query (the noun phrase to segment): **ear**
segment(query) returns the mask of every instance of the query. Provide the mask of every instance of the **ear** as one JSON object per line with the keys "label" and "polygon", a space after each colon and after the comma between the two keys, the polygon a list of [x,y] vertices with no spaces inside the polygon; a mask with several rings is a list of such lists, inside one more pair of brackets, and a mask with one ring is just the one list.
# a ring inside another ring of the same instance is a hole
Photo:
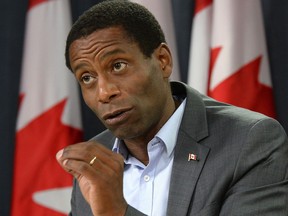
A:
{"label": "ear", "polygon": [[162,73],[164,78],[169,78],[172,72],[173,64],[172,56],[169,48],[167,44],[165,43],[161,43],[155,51],[156,57],[159,63],[160,70],[162,70]]}

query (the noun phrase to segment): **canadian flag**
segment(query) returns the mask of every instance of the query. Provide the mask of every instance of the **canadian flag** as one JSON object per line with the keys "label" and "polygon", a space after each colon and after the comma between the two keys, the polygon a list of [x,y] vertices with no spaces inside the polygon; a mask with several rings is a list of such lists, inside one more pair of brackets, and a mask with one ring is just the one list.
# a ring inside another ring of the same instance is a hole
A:
{"label": "canadian flag", "polygon": [[275,118],[275,112],[267,51],[260,0],[237,0],[233,1],[229,0],[196,0],[191,42],[188,80],[188,84],[200,91],[218,100],[260,112]]}
{"label": "canadian flag", "polygon": [[171,50],[172,55],[173,59],[173,72],[171,75],[171,80],[180,80],[180,72],[178,59],[177,52],[176,37],[174,27],[174,23],[172,13],[172,8],[171,1],[163,0],[152,1],[142,0],[132,0],[132,1],[142,5],[148,9],[155,17],[161,26],[162,29],[164,33],[168,44]]}
{"label": "canadian flag", "polygon": [[28,215],[31,216],[47,215],[52,216],[67,215],[70,209],[70,199],[71,193],[72,177],[64,172],[55,159],[56,152],[65,146],[73,143],[78,142],[82,139],[82,130],[80,112],[80,104],[77,84],[71,72],[66,69],[64,55],[66,37],[71,25],[71,20],[69,0],[30,0],[29,5],[29,9],[27,15],[22,72],[20,91],[20,102],[17,123],[12,200],[12,216]]}

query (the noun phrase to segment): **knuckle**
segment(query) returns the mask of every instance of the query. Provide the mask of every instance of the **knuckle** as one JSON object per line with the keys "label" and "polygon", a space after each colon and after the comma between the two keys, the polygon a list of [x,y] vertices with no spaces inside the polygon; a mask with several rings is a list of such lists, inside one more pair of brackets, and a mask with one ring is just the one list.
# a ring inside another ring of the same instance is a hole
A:
{"label": "knuckle", "polygon": [[89,165],[85,163],[79,163],[78,168],[79,172],[81,173],[85,172],[89,169]]}
{"label": "knuckle", "polygon": [[69,146],[65,147],[63,150],[62,157],[66,157],[68,154],[69,156],[69,154],[71,147]]}
{"label": "knuckle", "polygon": [[124,163],[118,160],[114,160],[113,163],[114,170],[117,172],[119,172],[123,171],[124,167]]}

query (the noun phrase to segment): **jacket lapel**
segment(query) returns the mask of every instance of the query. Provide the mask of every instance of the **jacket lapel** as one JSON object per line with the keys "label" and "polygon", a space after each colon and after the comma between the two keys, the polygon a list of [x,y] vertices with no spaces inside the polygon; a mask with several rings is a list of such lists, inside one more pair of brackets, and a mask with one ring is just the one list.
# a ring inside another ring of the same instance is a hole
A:
{"label": "jacket lapel", "polygon": [[[181,148],[175,149],[174,161],[172,170],[168,203],[167,215],[171,215],[183,216],[187,214],[194,190],[201,172],[205,163],[205,161],[209,152],[209,148],[202,146],[195,142],[192,142],[184,138],[177,145],[181,143]],[[189,154],[195,154],[198,160],[188,160]]]}
{"label": "jacket lapel", "polygon": [[[208,147],[199,144],[199,141],[208,136],[208,131],[205,107],[202,99],[198,92],[186,87],[186,90],[183,84],[173,83],[172,87],[174,94],[176,89],[176,94],[181,92],[186,91],[186,105],[181,124],[178,135],[177,143],[175,147],[174,160],[171,177],[168,202],[167,215],[171,215],[183,216],[188,214],[189,210],[189,206],[198,180],[210,150]],[[189,160],[189,154],[191,157],[193,153],[194,158]]]}

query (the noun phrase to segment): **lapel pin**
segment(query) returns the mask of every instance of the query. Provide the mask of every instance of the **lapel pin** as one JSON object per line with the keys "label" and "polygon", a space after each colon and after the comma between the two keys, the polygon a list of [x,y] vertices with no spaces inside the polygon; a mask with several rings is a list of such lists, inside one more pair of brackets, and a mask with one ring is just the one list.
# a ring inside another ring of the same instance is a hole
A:
{"label": "lapel pin", "polygon": [[190,153],[188,155],[188,161],[193,160],[194,161],[198,161],[198,158],[196,154]]}

